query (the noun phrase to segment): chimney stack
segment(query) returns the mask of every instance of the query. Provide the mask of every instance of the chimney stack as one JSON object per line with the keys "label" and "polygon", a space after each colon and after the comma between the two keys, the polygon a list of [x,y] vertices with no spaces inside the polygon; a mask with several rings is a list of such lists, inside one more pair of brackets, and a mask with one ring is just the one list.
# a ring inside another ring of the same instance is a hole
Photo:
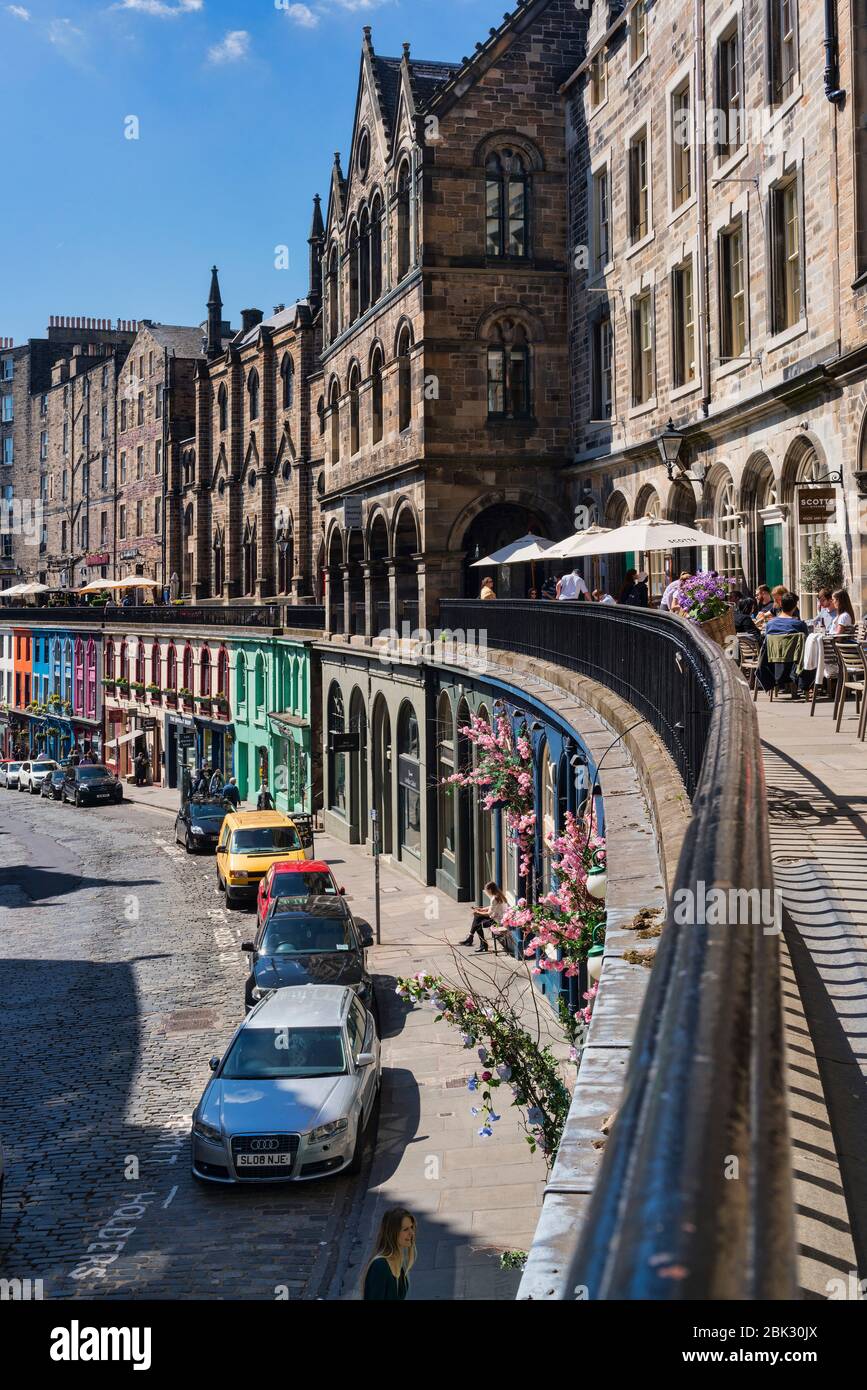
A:
{"label": "chimney stack", "polygon": [[262,322],[263,316],[263,312],[258,309],[241,309],[242,331],[248,333]]}

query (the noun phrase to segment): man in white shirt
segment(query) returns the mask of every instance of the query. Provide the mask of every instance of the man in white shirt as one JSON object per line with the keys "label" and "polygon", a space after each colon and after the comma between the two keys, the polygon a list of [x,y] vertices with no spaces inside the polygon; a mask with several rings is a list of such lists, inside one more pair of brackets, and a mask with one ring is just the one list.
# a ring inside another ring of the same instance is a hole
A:
{"label": "man in white shirt", "polygon": [[580,574],[576,562],[571,573],[564,575],[557,584],[557,601],[563,601],[572,600],[580,598],[587,599],[589,595],[588,588]]}
{"label": "man in white shirt", "polygon": [[837,616],[832,601],[832,594],[830,590],[823,588],[817,594],[818,606],[818,611],[813,623],[814,631],[824,634],[829,633]]}

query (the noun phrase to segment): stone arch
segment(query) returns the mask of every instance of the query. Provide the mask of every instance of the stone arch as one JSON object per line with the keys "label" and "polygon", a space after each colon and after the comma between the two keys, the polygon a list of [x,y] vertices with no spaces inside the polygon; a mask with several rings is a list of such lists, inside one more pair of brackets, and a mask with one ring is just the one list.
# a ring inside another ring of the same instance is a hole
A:
{"label": "stone arch", "polygon": [[804,476],[810,465],[811,455],[816,457],[815,473],[820,476],[828,472],[828,464],[823,446],[812,431],[800,432],[791,443],[786,451],[782,466],[780,478],[780,501],[792,505],[796,499],[796,489],[794,484]]}
{"label": "stone arch", "polygon": [[390,529],[391,545],[391,553],[395,556],[398,552],[398,535],[401,530],[406,531],[404,520],[405,515],[409,512],[415,533],[416,545],[414,553],[419,553],[422,548],[422,531],[421,524],[417,509],[411,498],[404,495],[397,499],[393,512],[392,524]]}
{"label": "stone arch", "polygon": [[530,514],[529,521],[537,523],[539,536],[547,536],[548,530],[561,531],[564,535],[572,532],[572,518],[561,506],[541,494],[523,488],[515,490],[492,490],[480,494],[464,507],[452,524],[448,534],[446,550],[456,554],[464,548],[463,541],[467,531],[475,520],[491,507],[502,505],[512,505]]}
{"label": "stone arch", "polygon": [[540,344],[544,339],[544,327],[536,315],[519,303],[510,302],[490,307],[481,314],[477,320],[474,331],[474,337],[481,344],[486,344],[497,324],[508,319],[522,327],[530,344]]}
{"label": "stone arch", "polygon": [[410,352],[415,345],[415,336],[412,322],[407,316],[403,315],[397,324],[393,338],[393,358],[396,360],[400,352],[404,333],[408,333],[408,345]]}
{"label": "stone arch", "polygon": [[514,149],[525,158],[530,172],[543,172],[546,166],[543,154],[534,141],[524,134],[513,129],[504,128],[484,136],[475,147],[472,160],[474,166],[484,169],[490,155],[505,147]]}
{"label": "stone arch", "polygon": [[648,511],[657,503],[661,512],[662,503],[656,488],[653,484],[647,483],[640,488],[636,498],[633,513],[634,518],[641,518],[653,513]]}

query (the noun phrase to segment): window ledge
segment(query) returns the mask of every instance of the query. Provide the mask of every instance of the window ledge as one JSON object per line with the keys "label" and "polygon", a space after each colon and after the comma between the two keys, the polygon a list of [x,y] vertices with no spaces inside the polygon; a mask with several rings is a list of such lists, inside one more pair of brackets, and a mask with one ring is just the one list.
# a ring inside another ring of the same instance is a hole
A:
{"label": "window ledge", "polygon": [[605,266],[589,275],[585,283],[585,292],[608,292],[609,288],[605,281],[605,277],[614,272],[614,260],[606,262]]}
{"label": "window ledge", "polygon": [[594,107],[590,108],[588,103],[588,121],[592,121],[608,104],[609,98],[608,92],[606,92],[605,98]]}
{"label": "window ledge", "polygon": [[766,343],[766,350],[770,352],[783,347],[807,332],[808,326],[806,318],[802,317],[797,323],[769,338]]}
{"label": "window ledge", "polygon": [[641,66],[649,58],[649,44],[647,44],[643,53],[632,65],[627,68],[624,75],[625,79],[629,79]]}
{"label": "window ledge", "polygon": [[657,398],[655,394],[645,402],[635,406],[631,407],[627,413],[627,418],[631,420],[643,416],[657,410]]}
{"label": "window ledge", "polygon": [[598,417],[592,416],[585,427],[590,428],[591,426],[594,430],[607,429],[611,430],[613,427],[613,416],[605,417]]}
{"label": "window ledge", "polygon": [[700,385],[698,377],[680,386],[672,388],[669,394],[669,400],[675,401],[685,397],[693,393],[699,389]]}
{"label": "window ledge", "polygon": [[652,230],[640,240],[631,244],[624,253],[625,259],[629,259],[651,244],[655,238],[655,230]]}
{"label": "window ledge", "polygon": [[803,85],[799,82],[789,97],[777,107],[771,107],[771,115],[767,126],[767,130],[771,129],[782,120],[801,98],[803,94]]}
{"label": "window ledge", "polygon": [[682,204],[675,209],[670,211],[668,218],[667,225],[670,228],[691,209],[695,207],[697,202],[697,195],[694,191],[689,198]]}
{"label": "window ledge", "polygon": [[749,365],[752,360],[749,350],[750,346],[748,342],[744,348],[744,355],[740,357],[731,359],[720,363],[716,370],[716,375],[717,379],[724,378],[744,369]]}
{"label": "window ledge", "polygon": [[740,165],[746,157],[749,151],[749,145],[745,144],[740,147],[722,163],[711,171],[711,180],[714,184],[725,180],[732,170]]}

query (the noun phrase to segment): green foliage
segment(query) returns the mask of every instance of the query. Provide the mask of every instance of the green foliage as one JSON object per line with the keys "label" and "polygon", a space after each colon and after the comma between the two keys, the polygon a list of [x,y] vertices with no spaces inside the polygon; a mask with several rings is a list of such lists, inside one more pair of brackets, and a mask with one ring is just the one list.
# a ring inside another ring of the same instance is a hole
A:
{"label": "green foliage", "polygon": [[842,549],[839,542],[828,540],[818,543],[807,562],[802,566],[801,577],[806,587],[812,592],[817,592],[819,588],[836,589],[843,585],[843,558]]}

